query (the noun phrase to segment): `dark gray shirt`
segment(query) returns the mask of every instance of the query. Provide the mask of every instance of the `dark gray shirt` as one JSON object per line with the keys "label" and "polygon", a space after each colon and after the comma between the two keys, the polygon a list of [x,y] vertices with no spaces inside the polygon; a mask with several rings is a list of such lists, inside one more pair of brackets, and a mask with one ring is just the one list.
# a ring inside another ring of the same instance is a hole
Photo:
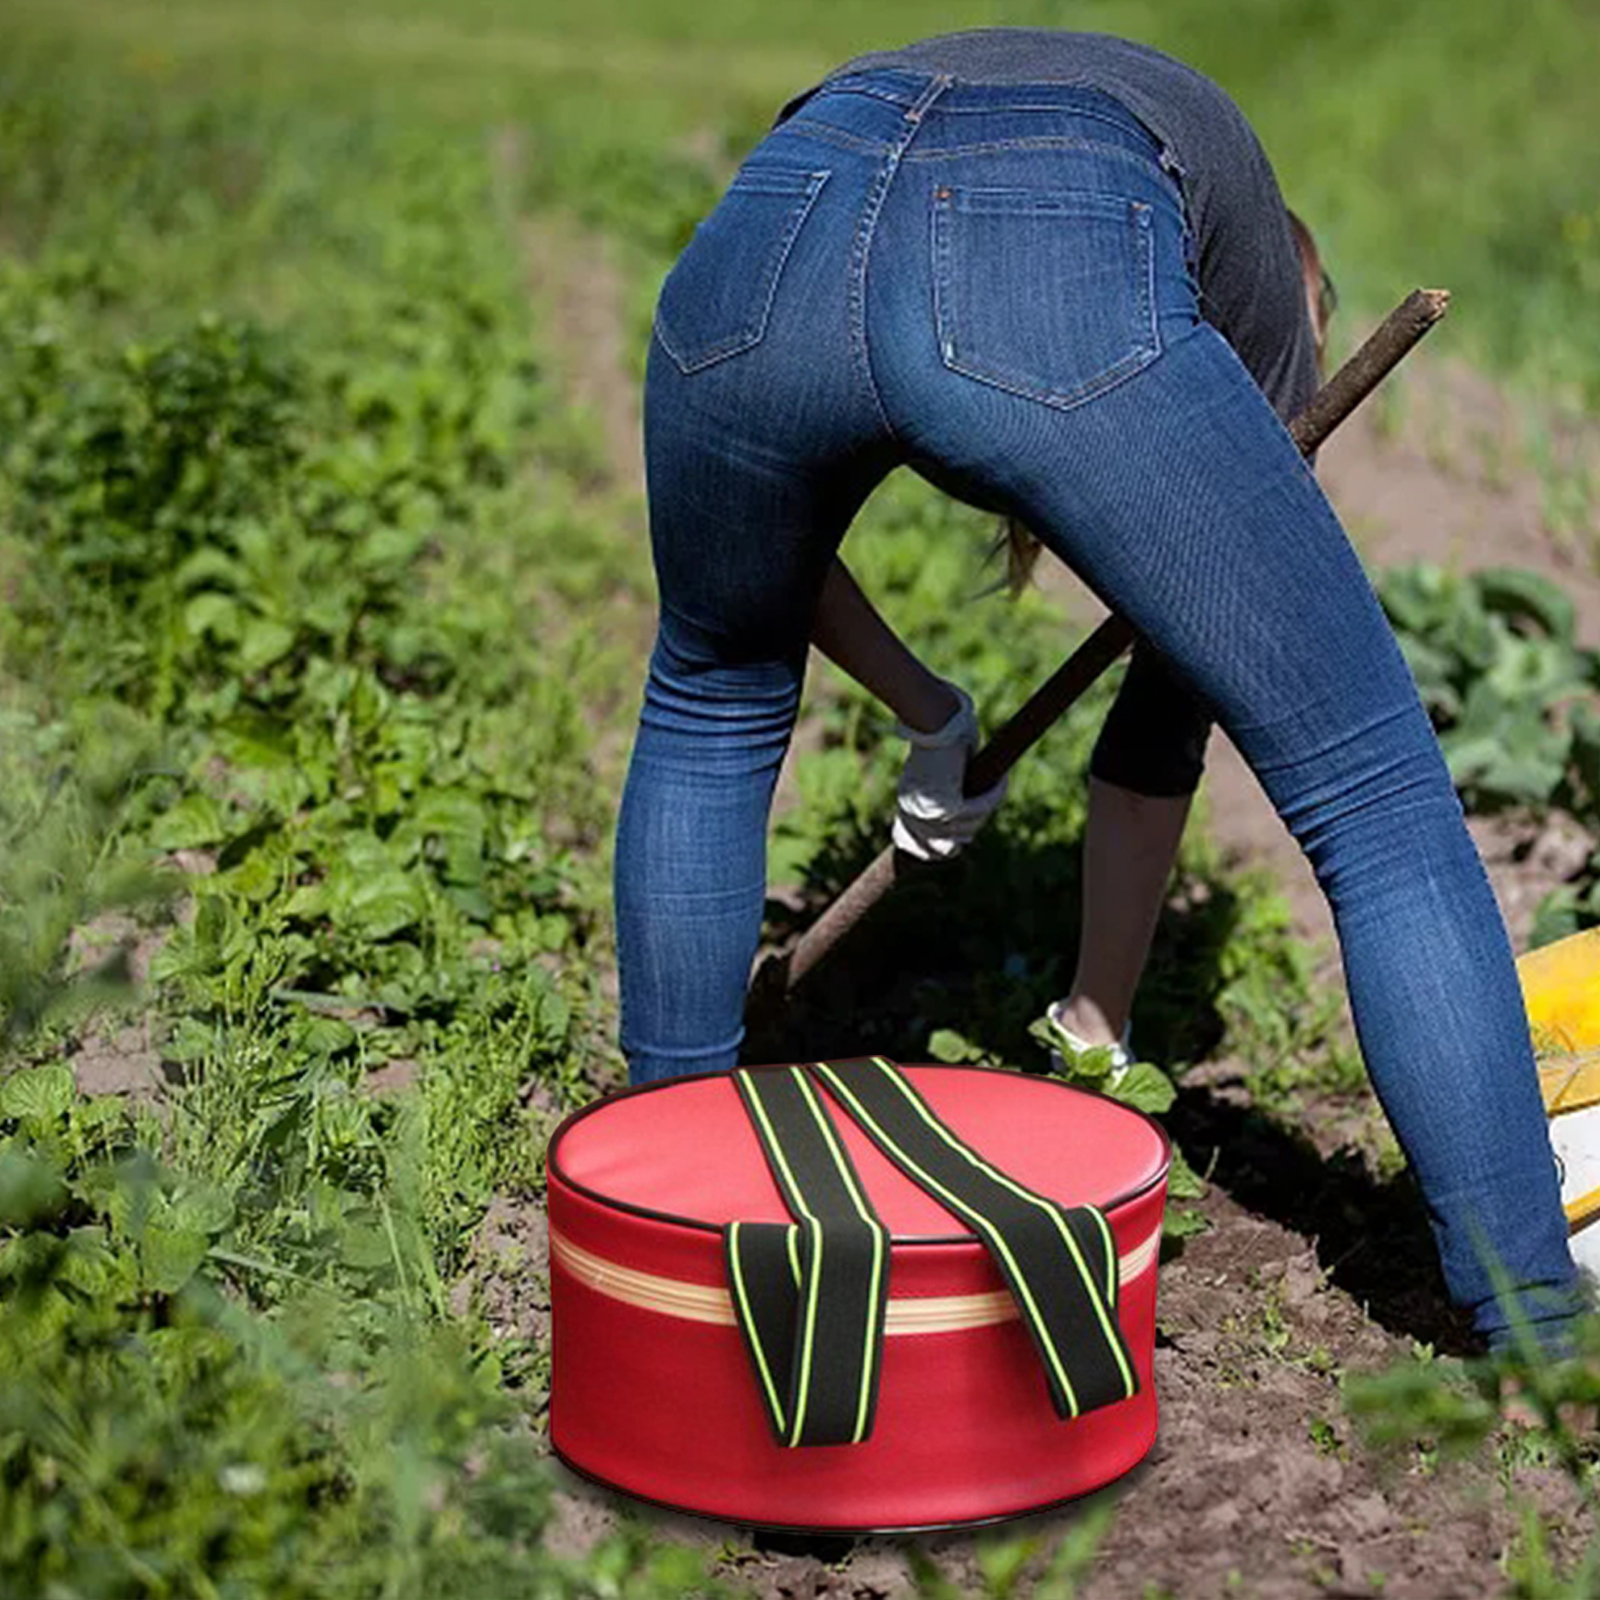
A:
{"label": "dark gray shirt", "polygon": [[[1281,418],[1288,419],[1307,402],[1317,387],[1314,345],[1299,256],[1271,165],[1243,115],[1219,85],[1156,49],[1109,35],[1044,29],[998,28],[951,34],[856,58],[829,76],[876,67],[940,73],[978,84],[1065,83],[1094,88],[1120,101],[1154,134],[1181,180],[1190,227],[1194,234],[1202,314],[1227,339]],[[779,120],[791,115],[815,89],[787,104]]]}

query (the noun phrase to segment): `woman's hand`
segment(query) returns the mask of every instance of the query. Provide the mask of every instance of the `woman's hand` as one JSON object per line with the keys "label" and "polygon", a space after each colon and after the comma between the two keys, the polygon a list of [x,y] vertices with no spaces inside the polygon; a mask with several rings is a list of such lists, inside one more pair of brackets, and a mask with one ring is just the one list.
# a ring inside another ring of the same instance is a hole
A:
{"label": "woman's hand", "polygon": [[1005,778],[980,796],[966,797],[961,790],[967,765],[978,744],[978,726],[971,698],[957,685],[947,684],[959,707],[942,726],[924,733],[899,722],[895,731],[913,746],[897,787],[897,808],[892,830],[895,847],[923,861],[948,859],[967,845],[1006,795]]}

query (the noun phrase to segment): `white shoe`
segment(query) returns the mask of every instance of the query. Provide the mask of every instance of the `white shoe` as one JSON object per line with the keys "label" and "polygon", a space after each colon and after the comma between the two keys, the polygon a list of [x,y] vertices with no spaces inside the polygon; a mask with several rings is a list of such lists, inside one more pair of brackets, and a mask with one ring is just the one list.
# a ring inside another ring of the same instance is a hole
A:
{"label": "white shoe", "polygon": [[1048,1045],[1051,1070],[1062,1075],[1068,1075],[1079,1057],[1100,1049],[1109,1050],[1111,1069],[1107,1082],[1113,1086],[1123,1078],[1135,1060],[1131,1049],[1130,1024],[1125,1026],[1119,1041],[1108,1046],[1093,1045],[1076,1034],[1061,1021],[1059,1013],[1066,1002],[1058,1000],[1050,1005],[1044,1019],[1049,1037]]}

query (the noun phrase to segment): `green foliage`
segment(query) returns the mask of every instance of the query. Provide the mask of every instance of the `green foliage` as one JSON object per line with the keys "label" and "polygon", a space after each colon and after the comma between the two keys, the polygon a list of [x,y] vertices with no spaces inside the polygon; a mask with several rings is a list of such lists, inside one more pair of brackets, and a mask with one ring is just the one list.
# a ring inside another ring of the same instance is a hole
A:
{"label": "green foliage", "polygon": [[988,1600],[1009,1600],[1013,1596],[1032,1596],[1039,1600],[1072,1600],[1090,1571],[1098,1548],[1109,1532],[1117,1511],[1115,1497],[1103,1493],[1081,1504],[1070,1527],[1052,1542],[1039,1534],[995,1535],[979,1540],[974,1551],[981,1587],[975,1591],[952,1582],[928,1553],[913,1544],[907,1546],[907,1556],[918,1595],[927,1600],[961,1600],[976,1593]]}
{"label": "green foliage", "polygon": [[[292,126],[258,108],[109,100],[76,122],[51,72],[23,91],[7,67],[0,90],[9,135],[0,175],[35,254],[0,261],[0,561],[10,601],[0,622],[0,1070],[0,1466],[9,1505],[0,1551],[6,1585],[31,1594],[675,1595],[699,1582],[694,1560],[629,1530],[568,1565],[541,1549],[550,1482],[536,1434],[545,1353],[450,1308],[489,1197],[536,1191],[549,1113],[611,1063],[586,950],[597,941],[607,799],[590,766],[589,705],[616,663],[586,639],[556,632],[543,597],[572,587],[571,558],[595,562],[596,529],[570,516],[565,487],[519,519],[547,440],[521,296],[475,154],[441,157],[402,123],[315,112]],[[93,1009],[137,1004],[168,1084],[160,1107],[82,1097],[71,1072]],[[196,312],[192,274],[224,297],[247,259],[263,302]],[[320,279],[292,316],[275,296],[314,263]],[[122,252],[86,251],[126,204]],[[151,978],[141,995],[126,982],[135,941]],[[277,240],[285,224],[302,255],[292,271]]]}
{"label": "green foliage", "polygon": [[[1539,574],[1503,567],[1462,576],[1425,562],[1386,571],[1378,590],[1435,724],[1454,779],[1469,809],[1490,809],[1504,805],[1561,806],[1593,827],[1600,824],[1600,653],[1576,645],[1573,604],[1555,583]],[[1533,942],[1539,944],[1600,921],[1600,859],[1599,854],[1577,880],[1558,889],[1540,909]]]}
{"label": "green foliage", "polygon": [[1595,804],[1600,795],[1582,793],[1584,765],[1595,757],[1566,713],[1589,696],[1600,681],[1600,661],[1573,643],[1574,616],[1571,603],[1553,582],[1530,572],[1497,568],[1463,577],[1423,562],[1384,573],[1380,594],[1426,703],[1441,727],[1441,741],[1457,784],[1471,804],[1545,803],[1561,796]]}
{"label": "green foliage", "polygon": [[[1171,51],[1220,79],[1260,130],[1288,195],[1318,231],[1348,304],[1380,313],[1412,282],[1445,283],[1457,293],[1449,338],[1458,349],[1522,373],[1542,395],[1563,385],[1594,403],[1600,330],[1592,285],[1598,228],[1590,139],[1600,37],[1570,0],[1537,0],[1511,11],[1492,0],[1228,0],[1171,7],[1146,0],[1097,0],[1089,10],[1057,0],[882,1],[868,9],[741,0],[709,9],[679,0],[547,0],[536,12],[505,0],[465,0],[445,13],[422,0],[363,0],[336,31],[312,0],[283,0],[270,7],[126,0],[10,0],[1,64],[22,84],[92,64],[91,95],[111,76],[161,91],[130,126],[82,113],[96,99],[0,95],[0,211],[25,242],[60,232],[60,196],[81,198],[93,173],[124,238],[147,227],[202,242],[198,270],[253,273],[281,292],[261,245],[279,238],[362,246],[342,208],[319,206],[318,175],[348,166],[347,144],[316,132],[317,115],[330,105],[403,104],[420,129],[472,140],[505,121],[531,124],[541,159],[561,163],[560,201],[608,208],[605,156],[627,162],[625,230],[674,229],[687,206],[675,197],[693,181],[673,171],[686,145],[747,149],[783,101],[850,56],[935,32],[994,23],[1078,26],[1125,33]],[[278,109],[253,128],[239,114],[239,102],[259,89]],[[310,150],[305,166],[284,171],[271,152],[290,143]],[[220,84],[230,93],[226,113],[199,92]],[[418,190],[421,161],[394,170]]]}
{"label": "green foliage", "polygon": [[250,1316],[221,1289],[209,1258],[234,1221],[226,1198],[178,1179],[136,1149],[62,1177],[31,1150],[44,1118],[22,1115],[0,1155],[0,1194],[10,1194],[18,1160],[49,1172],[53,1187],[0,1249],[0,1282],[7,1308],[0,1327],[0,1469],[8,1488],[0,1567],[17,1591],[31,1594],[355,1596],[678,1596],[704,1578],[688,1551],[656,1548],[632,1529],[610,1537],[582,1565],[548,1555],[540,1539],[552,1492],[548,1464],[492,1367],[476,1359],[462,1336],[391,1308],[354,1344],[336,1301],[302,1294],[276,1322]]}
{"label": "green foliage", "polygon": [[155,744],[149,730],[111,706],[79,719],[79,726],[43,725],[24,712],[0,713],[0,1059],[46,1021],[62,1022],[127,991],[127,946],[122,942],[100,959],[73,943],[76,932],[97,919],[152,911],[172,881],[118,849],[120,836],[138,807],[141,788],[148,783]]}

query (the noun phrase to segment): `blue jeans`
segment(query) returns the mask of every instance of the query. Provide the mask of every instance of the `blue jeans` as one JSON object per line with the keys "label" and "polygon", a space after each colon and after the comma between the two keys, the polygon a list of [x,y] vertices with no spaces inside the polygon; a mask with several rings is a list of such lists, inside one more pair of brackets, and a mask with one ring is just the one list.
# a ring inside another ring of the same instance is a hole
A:
{"label": "blue jeans", "polygon": [[878,69],[835,82],[756,148],[663,287],[646,383],[646,446],[661,619],[622,807],[615,863],[623,1045],[635,1081],[733,1066],[764,899],[765,834],[772,791],[795,719],[818,589],[853,514],[887,471],[905,463],[967,501],[1016,513],[1175,669],[1234,739],[1312,863],[1336,920],[1356,1026],[1370,1075],[1424,1193],[1451,1294],[1492,1338],[1506,1327],[1485,1262],[1496,1260],[1512,1284],[1551,1290],[1543,1315],[1565,1315],[1575,1281],[1522,1003],[1507,937],[1424,709],[1359,563],[1307,465],[1227,342],[1200,318],[1181,194],[1145,128],[1115,101],[1085,88],[974,85]]}

